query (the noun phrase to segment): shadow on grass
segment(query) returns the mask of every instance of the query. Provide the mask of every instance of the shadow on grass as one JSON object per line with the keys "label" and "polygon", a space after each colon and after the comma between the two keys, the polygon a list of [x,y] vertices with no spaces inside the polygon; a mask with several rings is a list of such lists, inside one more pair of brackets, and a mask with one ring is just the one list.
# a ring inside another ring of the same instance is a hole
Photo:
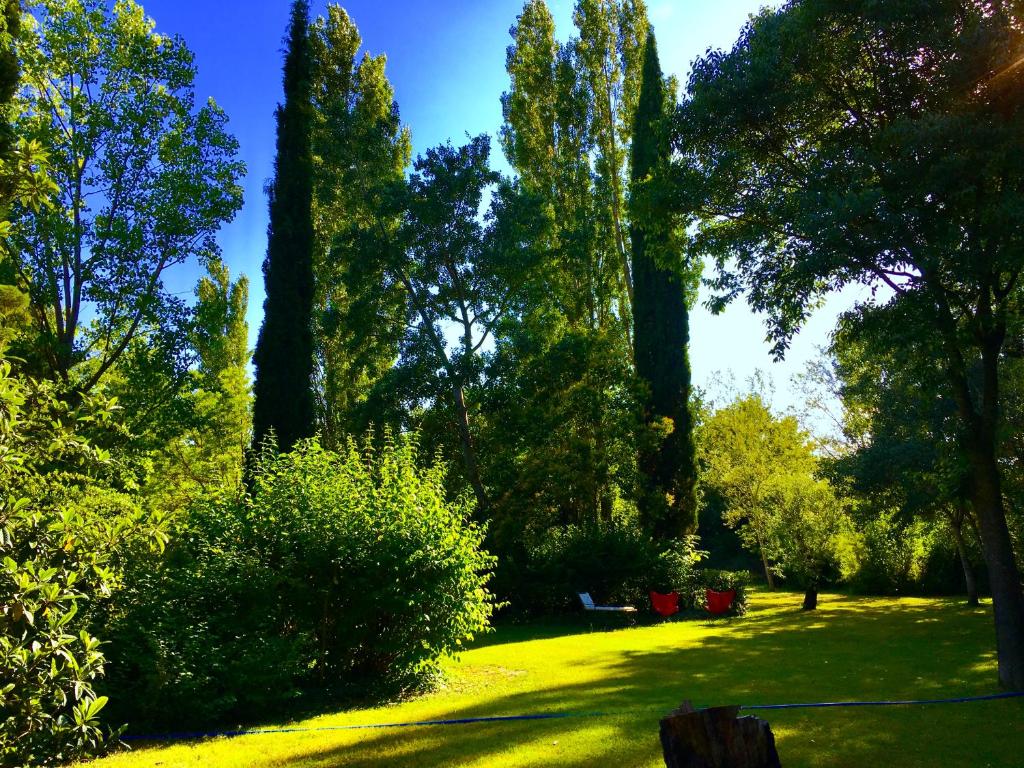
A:
{"label": "shadow on grass", "polygon": [[607,612],[580,612],[579,613],[551,615],[525,620],[499,619],[494,625],[494,631],[479,635],[466,649],[475,649],[499,645],[563,637],[572,635],[614,631],[631,628],[661,624],[665,621],[656,615],[639,612],[632,614],[622,614]]}
{"label": "shadow on grass", "polygon": [[[839,700],[927,698],[992,692],[994,682],[989,635],[981,631],[978,617],[952,602],[938,607],[905,602],[871,601],[835,596],[813,614],[793,610],[755,611],[741,621],[714,626],[687,646],[622,652],[600,663],[600,679],[516,692],[449,710],[446,718],[474,718],[548,712],[606,713],[601,717],[360,731],[356,743],[317,746],[252,764],[257,768],[286,765],[307,766],[407,765],[416,766],[486,765],[505,759],[516,765],[658,765],[658,719],[685,698],[700,705],[780,703]],[[1010,766],[1024,747],[1024,704],[1016,700],[990,703],[925,707],[798,710],[766,713],[776,731],[785,766],[944,765]],[[508,628],[510,643],[580,634],[581,650],[588,639],[573,622]]]}
{"label": "shadow on grass", "polygon": [[[755,604],[746,616],[714,616],[701,609],[687,609],[667,619],[650,611],[627,614],[582,611],[523,619],[515,618],[499,618],[494,624],[494,631],[479,635],[466,646],[466,651],[500,645],[643,627],[656,626],[681,622],[691,622],[710,627],[753,621],[759,629],[771,625],[763,614],[772,610],[772,606],[759,606]],[[826,612],[831,608],[844,608],[863,611],[866,599],[873,606],[871,610],[909,610],[898,598],[881,597],[873,598],[842,594],[822,595],[821,610]],[[959,608],[964,613],[975,614],[987,612],[987,606],[969,606],[962,598],[926,598],[933,603],[939,602],[945,608]],[[803,592],[791,591],[762,592],[759,596],[774,599],[792,598],[802,600]],[[921,621],[940,621],[936,616],[928,616]],[[800,615],[815,616],[814,612],[805,614],[800,610]],[[934,608],[920,609],[932,614]]]}

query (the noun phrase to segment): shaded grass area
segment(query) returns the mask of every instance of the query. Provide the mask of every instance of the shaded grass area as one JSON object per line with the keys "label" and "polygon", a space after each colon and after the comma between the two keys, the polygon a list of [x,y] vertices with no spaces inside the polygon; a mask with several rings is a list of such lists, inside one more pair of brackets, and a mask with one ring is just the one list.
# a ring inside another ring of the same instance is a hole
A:
{"label": "shaded grass area", "polygon": [[[840,700],[939,698],[994,693],[996,675],[990,607],[970,609],[953,600],[913,598],[898,600],[824,595],[819,611],[807,615],[799,610],[801,595],[756,592],[747,617],[712,623],[692,620],[618,629],[581,620],[501,627],[451,665],[448,684],[440,691],[400,704],[325,715],[293,724],[305,728],[550,712],[603,712],[605,716],[392,729],[342,730],[248,736],[148,747],[90,764],[100,768],[211,766],[266,768],[328,766],[644,766],[662,766],[657,719],[687,698],[698,705],[779,703]],[[980,768],[1024,765],[1024,700],[1013,699],[956,705],[771,711],[759,713],[771,722],[784,766],[976,766]]]}

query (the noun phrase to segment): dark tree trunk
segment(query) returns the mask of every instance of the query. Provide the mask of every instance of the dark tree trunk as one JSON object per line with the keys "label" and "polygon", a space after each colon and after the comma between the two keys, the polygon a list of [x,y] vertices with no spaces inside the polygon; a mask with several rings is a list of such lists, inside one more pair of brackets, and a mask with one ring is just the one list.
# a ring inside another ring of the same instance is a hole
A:
{"label": "dark tree trunk", "polygon": [[993,601],[999,683],[1009,690],[1024,690],[1024,593],[1005,516],[998,463],[998,428],[1000,407],[999,362],[1006,334],[1006,321],[992,310],[993,293],[990,287],[982,292],[978,302],[975,332],[981,351],[981,390],[975,393],[968,379],[965,358],[960,345],[956,320],[941,289],[932,291],[940,310],[938,318],[946,352],[949,379],[957,405],[963,453],[971,469],[970,501],[976,515],[982,548],[988,571]]}
{"label": "dark tree trunk", "polygon": [[806,587],[805,594],[801,610],[808,611],[816,610],[818,601],[818,589],[816,585],[813,585]]}
{"label": "dark tree trunk", "polygon": [[973,505],[978,517],[979,529],[988,569],[993,601],[1000,685],[1010,690],[1024,690],[1024,594],[1003,507],[994,440],[989,446],[979,445],[970,453],[973,472]]}

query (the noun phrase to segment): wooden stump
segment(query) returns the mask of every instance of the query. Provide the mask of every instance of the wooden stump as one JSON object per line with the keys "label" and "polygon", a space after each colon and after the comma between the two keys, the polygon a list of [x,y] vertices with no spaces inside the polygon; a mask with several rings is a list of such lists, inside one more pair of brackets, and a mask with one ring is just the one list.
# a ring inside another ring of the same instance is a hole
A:
{"label": "wooden stump", "polygon": [[816,610],[818,599],[818,591],[817,587],[807,587],[803,601],[802,610],[807,611]]}
{"label": "wooden stump", "polygon": [[667,768],[781,768],[773,734],[767,722],[752,716],[738,717],[740,706],[716,707],[695,711],[688,701],[660,721],[660,735]]}

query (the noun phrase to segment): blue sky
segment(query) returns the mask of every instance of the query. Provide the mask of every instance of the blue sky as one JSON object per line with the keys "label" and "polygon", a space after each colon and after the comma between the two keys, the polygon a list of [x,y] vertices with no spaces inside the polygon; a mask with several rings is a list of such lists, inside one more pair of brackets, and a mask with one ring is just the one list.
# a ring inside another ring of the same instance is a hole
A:
{"label": "blue sky", "polygon": [[[508,31],[522,7],[522,0],[352,0],[343,4],[358,25],[367,51],[388,55],[387,73],[396,90],[403,122],[411,128],[415,154],[446,140],[456,142],[485,131],[493,136],[501,124],[500,94],[506,89],[505,52],[510,40]],[[255,341],[262,315],[263,287],[260,269],[266,245],[267,206],[262,187],[272,172],[274,144],[274,107],[281,97],[282,40],[289,12],[288,0],[216,0],[140,0],[162,34],[180,34],[197,57],[197,99],[214,98],[226,111],[248,170],[245,186],[245,206],[233,222],[223,227],[218,240],[233,274],[246,273],[250,279],[250,338]],[[771,362],[761,321],[740,304],[713,318],[701,307],[691,315],[691,354],[695,383],[714,392],[720,389],[717,372],[731,370],[741,382],[757,369],[766,370],[777,385],[775,402],[781,409],[796,403],[788,388],[789,379],[827,338],[837,311],[849,303],[850,295],[827,304],[796,340],[784,364]],[[761,0],[648,0],[649,14],[657,32],[663,69],[685,81],[691,61],[710,47],[729,47],[748,16],[765,3]],[[572,32],[572,0],[548,0],[563,40]],[[198,274],[185,268],[172,278],[175,290],[189,290]],[[326,2],[313,2],[313,14],[323,13]]]}

